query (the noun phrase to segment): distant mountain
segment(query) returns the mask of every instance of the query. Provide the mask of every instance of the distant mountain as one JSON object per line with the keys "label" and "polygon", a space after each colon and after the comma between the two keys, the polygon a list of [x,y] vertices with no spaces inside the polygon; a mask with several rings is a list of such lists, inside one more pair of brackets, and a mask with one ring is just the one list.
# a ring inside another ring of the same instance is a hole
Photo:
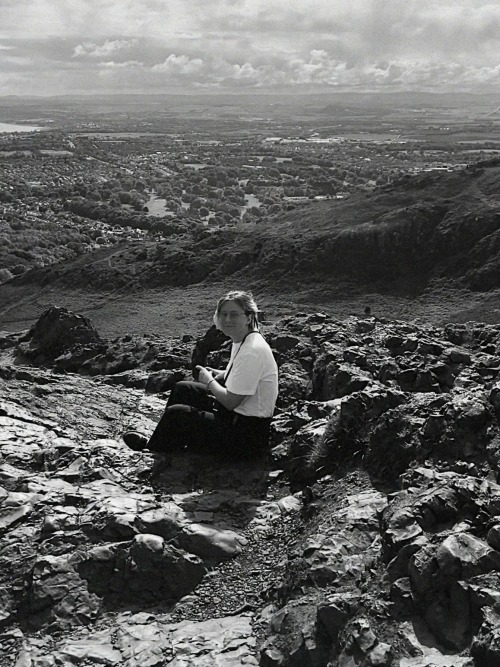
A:
{"label": "distant mountain", "polygon": [[332,107],[338,102],[343,105],[348,104],[355,106],[366,106],[371,108],[384,107],[394,108],[415,107],[421,106],[433,108],[459,107],[461,108],[470,106],[471,104],[486,103],[493,106],[500,101],[500,95],[490,95],[460,92],[452,93],[438,93],[407,91],[377,93],[363,92],[358,93],[342,92],[330,95]]}
{"label": "distant mountain", "polygon": [[304,86],[299,92],[279,91],[274,90],[248,93],[220,93],[184,94],[180,93],[158,94],[135,94],[63,95],[46,97],[12,96],[0,96],[0,108],[13,111],[16,118],[21,118],[37,109],[39,113],[52,113],[56,110],[89,110],[103,107],[108,111],[118,109],[131,113],[161,108],[184,113],[186,108],[204,110],[225,105],[238,108],[243,115],[246,111],[268,113],[273,106],[287,109],[287,115],[297,113],[334,109],[345,106],[374,109],[393,109],[427,107],[436,109],[455,108],[461,109],[486,105],[491,110],[500,104],[500,93],[479,94],[459,92],[451,93],[417,92],[413,91],[379,92],[354,92],[340,91],[319,93]]}

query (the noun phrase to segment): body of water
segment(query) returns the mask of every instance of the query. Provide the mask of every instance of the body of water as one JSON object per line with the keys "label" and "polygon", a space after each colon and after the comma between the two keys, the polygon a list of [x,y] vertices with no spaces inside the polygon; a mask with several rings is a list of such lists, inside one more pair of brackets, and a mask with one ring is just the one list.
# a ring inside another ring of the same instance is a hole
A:
{"label": "body of water", "polygon": [[5,123],[0,122],[0,133],[28,132],[41,131],[46,129],[40,126],[35,126],[15,124]]}

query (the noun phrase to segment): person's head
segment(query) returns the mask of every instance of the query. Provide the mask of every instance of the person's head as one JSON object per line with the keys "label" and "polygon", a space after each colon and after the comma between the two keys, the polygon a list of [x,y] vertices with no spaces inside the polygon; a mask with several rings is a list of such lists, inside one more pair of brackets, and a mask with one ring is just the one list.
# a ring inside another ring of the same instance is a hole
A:
{"label": "person's head", "polygon": [[217,328],[221,330],[238,343],[247,332],[259,330],[258,312],[258,308],[253,296],[250,292],[235,290],[228,293],[219,299],[214,316],[214,322]]}

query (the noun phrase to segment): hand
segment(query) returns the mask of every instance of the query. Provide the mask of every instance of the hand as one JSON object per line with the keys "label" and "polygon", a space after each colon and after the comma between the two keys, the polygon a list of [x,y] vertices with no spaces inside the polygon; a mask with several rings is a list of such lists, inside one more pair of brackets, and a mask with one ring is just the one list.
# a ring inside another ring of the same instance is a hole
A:
{"label": "hand", "polygon": [[213,378],[213,376],[210,369],[209,371],[209,369],[202,366],[196,366],[196,370],[197,370],[199,374],[198,377],[198,381],[207,385]]}

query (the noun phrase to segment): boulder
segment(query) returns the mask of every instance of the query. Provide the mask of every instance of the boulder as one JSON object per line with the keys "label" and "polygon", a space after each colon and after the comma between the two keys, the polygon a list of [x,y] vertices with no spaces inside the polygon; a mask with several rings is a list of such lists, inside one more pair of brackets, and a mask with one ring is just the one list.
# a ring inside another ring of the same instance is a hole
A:
{"label": "boulder", "polygon": [[318,623],[328,634],[332,643],[336,642],[340,633],[350,618],[354,616],[360,605],[361,599],[360,594],[351,593],[349,594],[334,594],[329,596],[326,601],[318,606],[317,613],[317,617]]}
{"label": "boulder", "polygon": [[30,330],[28,336],[28,342],[20,345],[18,349],[33,361],[46,360],[52,361],[68,350],[78,345],[82,346],[97,345],[103,342],[97,331],[87,317],[73,313],[65,308],[51,306],[44,312]]}
{"label": "boulder", "polygon": [[303,368],[299,362],[288,361],[279,366],[280,390],[280,395],[278,397],[278,407],[286,409],[289,405],[294,405],[297,401],[309,399],[310,389],[310,381],[309,374]]}
{"label": "boulder", "polygon": [[179,599],[196,588],[206,571],[200,558],[176,548],[157,535],[139,534],[129,543],[117,543],[91,549],[79,565],[78,570],[82,578],[88,581],[89,590],[106,599],[141,602],[142,604]]}
{"label": "boulder", "polygon": [[301,339],[297,336],[289,334],[278,334],[278,335],[271,337],[269,341],[273,349],[282,354],[290,351],[297,347],[301,343]]}
{"label": "boulder", "polygon": [[189,552],[197,555],[205,561],[213,564],[223,560],[233,558],[241,553],[248,540],[234,531],[201,524],[197,524],[191,523],[183,528],[177,539],[182,548]]}
{"label": "boulder", "polygon": [[[360,665],[358,664],[372,665],[377,664],[372,662],[369,656],[379,644],[377,637],[368,619],[361,616],[351,621],[345,631],[345,636],[343,642],[344,646],[337,663],[341,665],[345,664]],[[392,661],[390,660],[391,651],[386,651],[387,644],[379,652],[386,654],[387,662],[378,664],[385,664],[390,667]]]}
{"label": "boulder", "polygon": [[49,555],[38,557],[33,565],[29,582],[27,603],[23,611],[29,627],[34,630],[38,630],[49,625],[60,630],[68,629],[83,622],[88,624],[97,617],[102,602],[96,594],[88,590],[86,583],[78,574],[77,568],[82,559],[80,552],[72,555],[65,554],[58,556]]}
{"label": "boulder", "polygon": [[467,533],[457,533],[446,538],[439,546],[423,547],[410,560],[409,574],[414,602],[419,606],[428,625],[438,640],[445,646],[454,650],[461,650],[469,643],[474,627],[474,613],[469,592],[463,582],[469,580],[478,575],[500,570],[500,554],[489,547],[486,543]]}
{"label": "boulder", "polygon": [[160,393],[170,391],[177,382],[184,380],[189,379],[186,371],[178,370],[167,370],[165,371],[161,371],[154,373],[148,375],[145,386],[146,393]]}
{"label": "boulder", "polygon": [[495,610],[487,608],[484,614],[484,620],[477,634],[473,639],[471,645],[470,652],[478,666],[485,667],[497,667],[500,663],[500,614]]}
{"label": "boulder", "polygon": [[446,579],[468,579],[477,575],[487,573],[495,570],[500,571],[500,553],[488,546],[486,542],[466,533],[460,533],[449,536],[438,548],[435,556],[440,576]]}
{"label": "boulder", "polygon": [[[224,343],[227,343],[230,339],[213,324],[206,332],[202,338],[198,339],[194,347],[191,358],[191,371],[194,372],[197,365],[207,366],[207,361],[208,355],[212,352],[218,351]],[[217,364],[215,367],[220,368]]]}
{"label": "boulder", "polygon": [[323,381],[323,385],[320,392],[320,398],[325,401],[346,396],[365,389],[373,382],[373,378],[367,373],[362,371],[356,366],[348,364],[339,364],[335,362],[331,362],[326,366]]}

